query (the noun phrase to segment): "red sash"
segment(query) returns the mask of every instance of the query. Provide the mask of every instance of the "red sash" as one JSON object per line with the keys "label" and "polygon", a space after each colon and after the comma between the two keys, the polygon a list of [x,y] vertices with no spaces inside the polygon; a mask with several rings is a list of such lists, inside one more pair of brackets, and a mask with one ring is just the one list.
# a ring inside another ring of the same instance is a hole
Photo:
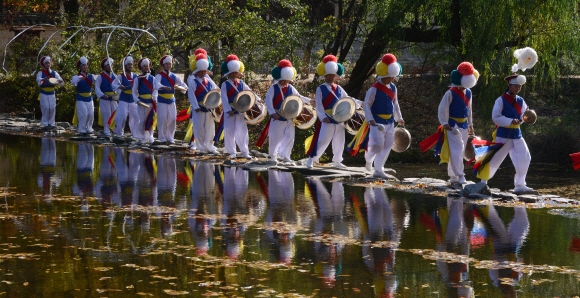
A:
{"label": "red sash", "polygon": [[139,80],[139,82],[143,82],[147,88],[148,88],[151,93],[153,93],[153,87],[151,83],[147,78],[147,76]]}
{"label": "red sash", "polygon": [[276,107],[280,104],[281,104],[284,99],[287,95],[286,93],[288,92],[289,88],[288,86],[286,87],[281,88],[279,85],[278,88],[280,88],[280,92],[273,100],[273,106]]}
{"label": "red sash", "polygon": [[460,90],[456,87],[453,87],[449,89],[457,94],[464,102],[467,107],[469,107],[469,100],[465,94]]}
{"label": "red sash", "polygon": [[128,76],[127,73],[124,73],[125,78],[132,84],[134,83],[134,81],[131,75],[131,74],[130,72]]}
{"label": "red sash", "polygon": [[227,91],[227,94],[228,100],[235,94],[233,93],[237,93],[238,92],[237,87],[237,85],[236,87],[234,82],[234,84],[228,83],[229,87]]}
{"label": "red sash", "polygon": [[104,72],[103,71],[100,75],[110,83],[114,82],[113,81],[113,80],[109,75]]}
{"label": "red sash", "polygon": [[394,102],[396,95],[392,90],[388,88],[384,85],[378,82],[375,82],[372,86],[372,87],[376,87],[375,88],[389,96]]}
{"label": "red sash", "polygon": [[174,88],[175,84],[175,82],[166,72],[162,71],[161,70],[160,75],[168,80],[171,85],[171,86],[169,87]]}
{"label": "red sash", "polygon": [[[197,89],[196,87],[195,93],[196,99],[205,89],[206,91],[207,82],[204,86],[203,81],[200,84],[198,81],[197,85]],[[198,99],[199,102],[202,99]]]}
{"label": "red sash", "polygon": [[53,78],[50,73],[51,72],[46,71],[48,70],[43,69],[41,70],[44,75],[49,78]]}
{"label": "red sash", "polygon": [[324,109],[326,109],[330,108],[329,106],[331,103],[334,97],[336,97],[337,86],[338,85],[334,84],[332,85],[332,89],[327,96],[327,98],[323,100],[323,105]]}
{"label": "red sash", "polygon": [[78,76],[79,76],[90,86],[88,87],[92,87],[93,82],[87,77],[81,73],[79,73]]}
{"label": "red sash", "polygon": [[514,109],[515,109],[518,115],[521,115],[522,106],[519,104],[515,97],[513,97],[507,93],[506,93],[502,95],[502,99],[503,98],[511,104]]}

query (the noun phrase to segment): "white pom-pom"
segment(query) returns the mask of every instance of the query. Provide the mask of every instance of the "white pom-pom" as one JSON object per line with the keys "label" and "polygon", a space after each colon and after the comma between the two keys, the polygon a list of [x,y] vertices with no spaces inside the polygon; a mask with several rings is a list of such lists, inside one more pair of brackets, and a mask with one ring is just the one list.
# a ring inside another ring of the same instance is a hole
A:
{"label": "white pom-pom", "polygon": [[514,73],[518,71],[519,69],[518,64],[514,64],[511,69],[511,72]]}
{"label": "white pom-pom", "polygon": [[524,85],[526,82],[527,81],[525,76],[523,75],[518,75],[516,79],[515,77],[516,83],[514,84],[520,85]]}
{"label": "white pom-pom", "polygon": [[227,66],[230,73],[233,72],[239,72],[240,68],[240,62],[237,60],[232,60],[227,63]]}
{"label": "white pom-pom", "polygon": [[514,53],[514,57],[518,59],[518,68],[524,71],[531,68],[536,64],[538,60],[538,56],[536,51],[532,48],[528,47],[525,48],[516,50]]}
{"label": "white pom-pom", "polygon": [[294,71],[292,67],[285,67],[281,69],[281,73],[280,78],[282,80],[292,80],[294,77]]}
{"label": "white pom-pom", "polygon": [[390,63],[392,64],[388,65],[388,72],[387,77],[395,77],[399,75],[400,69],[399,65],[396,63]]}
{"label": "white pom-pom", "polygon": [[325,75],[328,74],[337,74],[338,70],[338,65],[336,62],[330,61],[325,64]]}
{"label": "white pom-pom", "polygon": [[196,69],[197,71],[204,70],[208,70],[209,64],[208,60],[204,59],[201,59],[196,61]]}
{"label": "white pom-pom", "polygon": [[475,76],[473,75],[466,75],[461,77],[461,86],[465,88],[471,88],[475,86],[477,82],[477,80]]}

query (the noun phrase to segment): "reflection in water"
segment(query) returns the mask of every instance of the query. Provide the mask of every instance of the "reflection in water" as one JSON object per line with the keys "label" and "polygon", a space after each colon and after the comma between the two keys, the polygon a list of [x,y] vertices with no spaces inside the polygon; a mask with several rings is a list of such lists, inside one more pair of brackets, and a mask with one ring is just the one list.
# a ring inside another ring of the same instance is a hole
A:
{"label": "reflection in water", "polygon": [[190,213],[187,220],[190,232],[195,241],[196,251],[196,255],[206,255],[211,248],[213,242],[211,232],[217,221],[215,217],[219,214],[218,205],[214,197],[214,191],[221,183],[216,184],[216,173],[218,176],[217,180],[221,181],[219,174],[219,168],[211,164],[203,162],[188,162],[185,169],[189,168],[193,177],[190,188],[191,196],[191,203],[189,207]]}
{"label": "reflection in water", "polygon": [[41,188],[43,197],[49,200],[52,196],[52,192],[53,184],[56,188],[60,183],[60,179],[56,179],[55,175],[56,159],[56,145],[53,139],[46,138],[42,138],[42,142],[40,156],[40,172],[37,179],[38,185]]}
{"label": "reflection in water", "polygon": [[517,295],[515,287],[518,283],[522,276],[522,272],[516,272],[509,266],[509,262],[522,262],[522,258],[519,256],[519,252],[524,242],[530,226],[526,209],[523,207],[514,207],[514,216],[512,220],[506,228],[493,205],[489,205],[488,218],[492,231],[491,237],[493,242],[494,252],[493,258],[499,263],[496,267],[489,270],[489,274],[495,286],[500,288],[506,297],[516,297]]}
{"label": "reflection in water", "polygon": [[243,247],[243,236],[247,228],[248,223],[246,222],[248,211],[246,204],[246,193],[248,189],[248,172],[240,168],[224,167],[224,185],[223,208],[222,213],[223,215],[221,224],[225,246],[227,256],[231,259],[238,259]]}
{"label": "reflection in water", "polygon": [[265,217],[266,233],[273,246],[270,252],[276,255],[275,261],[281,263],[289,265],[294,254],[293,239],[296,233],[298,221],[296,207],[294,203],[294,181],[291,173],[274,170],[268,170],[268,195],[269,207]]}

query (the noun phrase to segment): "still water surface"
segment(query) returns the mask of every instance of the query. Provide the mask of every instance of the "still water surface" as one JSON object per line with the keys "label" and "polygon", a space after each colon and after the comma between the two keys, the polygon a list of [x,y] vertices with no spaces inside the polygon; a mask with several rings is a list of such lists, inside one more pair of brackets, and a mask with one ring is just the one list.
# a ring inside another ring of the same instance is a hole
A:
{"label": "still water surface", "polygon": [[547,209],[505,208],[486,204],[474,205],[457,199],[324,182],[274,170],[260,173],[114,148],[0,134],[0,295],[11,297],[88,297],[165,296],[169,295],[271,297],[311,296],[322,297],[502,297],[519,297],[573,296],[580,293],[580,238],[578,217],[549,214]]}

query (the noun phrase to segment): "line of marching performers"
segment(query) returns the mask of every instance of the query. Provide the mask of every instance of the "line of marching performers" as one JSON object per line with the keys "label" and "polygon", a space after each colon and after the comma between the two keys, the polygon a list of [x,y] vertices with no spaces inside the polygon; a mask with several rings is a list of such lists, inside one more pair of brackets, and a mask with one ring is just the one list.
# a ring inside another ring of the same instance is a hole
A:
{"label": "line of marching performers", "polygon": [[[223,80],[220,87],[210,77],[213,66],[208,53],[200,47],[190,59],[191,73],[185,83],[172,70],[174,58],[166,54],[158,61],[162,69],[156,76],[151,76],[152,61],[144,57],[136,62],[141,74],[133,73],[134,59],[129,55],[122,60],[123,72],[117,75],[112,70],[113,60],[107,57],[101,61],[102,72],[97,75],[88,74],[88,59],[82,56],[77,63],[79,71],[70,81],[77,88],[74,124],[80,134],[92,134],[94,109],[92,92],[93,88],[99,100],[99,123],[104,126],[104,135],[123,136],[127,120],[133,137],[144,143],[155,143],[173,144],[177,119],[184,118],[176,113],[175,92],[187,93],[191,106],[185,117],[190,119],[190,127],[186,138],[191,148],[203,153],[218,154],[214,142],[224,133],[225,154],[230,158],[236,158],[238,148],[242,158],[251,159],[248,143],[249,137],[244,113],[239,111],[238,95],[251,89],[242,80],[244,65],[235,54],[228,55],[220,68]],[[289,60],[281,60],[272,71],[274,82],[266,93],[265,104],[270,118],[259,140],[260,144],[269,136],[269,161],[293,164],[290,154],[294,146],[295,122],[283,117],[281,111],[284,99],[294,95],[299,97],[304,104],[315,106],[318,118],[314,135],[309,139],[307,167],[312,168],[332,142],[332,168],[347,168],[342,162],[345,149],[345,131],[344,120],[338,122],[333,110],[339,101],[349,95],[336,82],[344,73],[344,68],[333,55],[326,55],[318,65],[317,73],[325,82],[317,87],[314,101],[302,96],[290,83],[296,76],[296,71]],[[518,94],[526,80],[525,76],[516,74],[518,70],[534,67],[538,56],[532,48],[524,48],[513,53],[520,62],[512,67],[513,75],[506,77],[507,89],[495,102],[492,118],[497,127],[492,141],[475,140],[471,143],[479,146],[473,168],[483,183],[491,179],[509,152],[516,169],[514,181],[516,193],[533,191],[526,184],[526,176],[531,157],[520,128],[528,108],[524,100]],[[402,67],[391,53],[384,55],[376,66],[376,81],[368,90],[363,101],[351,100],[357,109],[363,106],[366,119],[353,140],[346,148],[353,155],[365,150],[366,168],[376,178],[388,178],[383,168],[395,141],[395,123],[405,125],[398,102],[397,89],[394,83],[402,73]],[[466,184],[463,160],[468,137],[474,134],[472,115],[472,93],[470,89],[476,85],[479,74],[470,62],[462,62],[450,75],[450,88],[444,95],[438,108],[438,119],[441,124],[437,133],[420,143],[423,151],[433,147],[443,163],[448,163],[449,183]],[[55,85],[63,85],[63,79],[51,68],[52,62],[49,56],[41,57],[42,71],[37,75],[42,113],[42,124],[49,128],[55,125]],[[216,130],[211,108],[207,108],[207,94],[219,88],[223,114]],[[154,140],[154,129],[158,127],[158,139]]]}

